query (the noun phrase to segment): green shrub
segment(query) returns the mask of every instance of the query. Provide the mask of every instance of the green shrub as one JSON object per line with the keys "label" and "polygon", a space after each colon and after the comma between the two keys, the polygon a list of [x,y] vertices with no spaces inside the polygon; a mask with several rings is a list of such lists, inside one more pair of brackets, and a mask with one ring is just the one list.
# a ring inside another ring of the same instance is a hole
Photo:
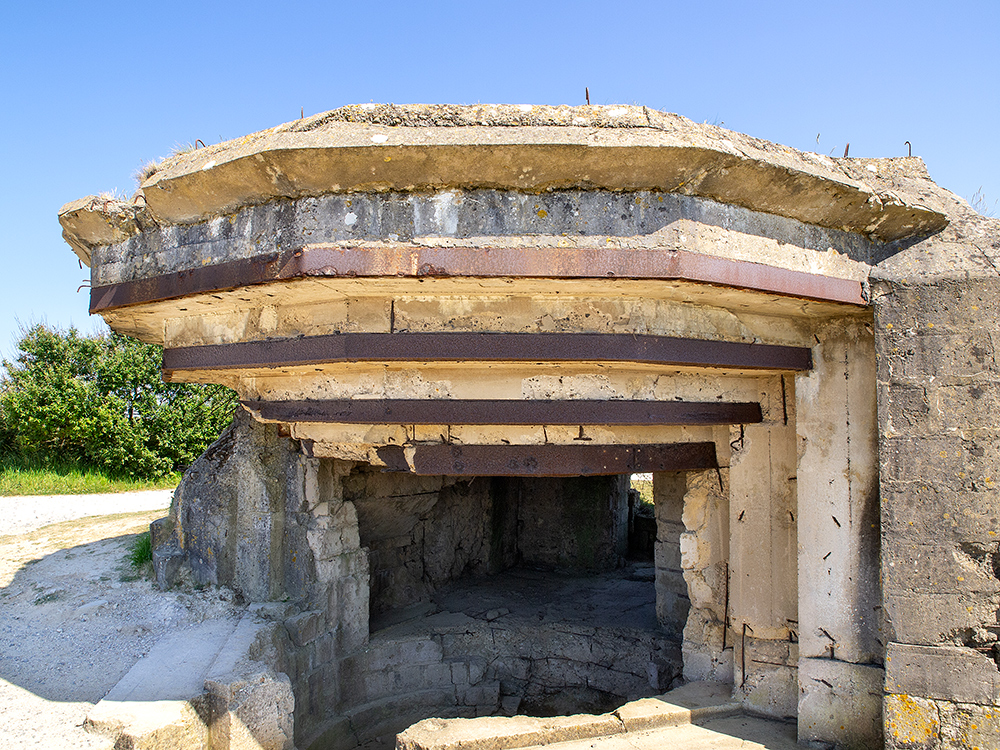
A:
{"label": "green shrub", "polygon": [[150,479],[186,468],[214,440],[231,419],[237,402],[234,392],[223,387],[162,382],[160,366],[162,349],[115,333],[92,337],[82,336],[74,329],[62,332],[38,324],[23,333],[14,362],[3,361],[8,374],[0,383],[0,453],[14,454],[33,463],[71,463],[98,468],[113,476]]}

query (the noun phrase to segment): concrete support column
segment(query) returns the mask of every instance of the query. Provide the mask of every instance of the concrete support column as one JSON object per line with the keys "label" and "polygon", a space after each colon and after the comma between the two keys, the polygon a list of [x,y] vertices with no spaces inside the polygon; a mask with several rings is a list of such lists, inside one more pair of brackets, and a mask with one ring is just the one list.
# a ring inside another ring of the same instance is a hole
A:
{"label": "concrete support column", "polygon": [[790,383],[778,377],[770,379],[762,395],[765,417],[764,423],[732,428],[730,515],[731,535],[730,618],[734,651],[734,695],[754,711],[782,718],[795,717],[798,695],[796,634],[797,630],[796,499],[793,392]]}
{"label": "concrete support column", "polygon": [[337,651],[342,655],[365,645],[369,634],[369,603],[370,581],[367,549],[361,548],[357,514],[354,503],[344,500],[341,478],[349,472],[351,464],[335,460],[305,459],[305,493],[310,516],[307,539],[314,558],[318,583],[325,588],[326,615],[331,632],[336,634]]}
{"label": "concrete support column", "polygon": [[731,683],[733,678],[732,640],[727,641],[727,618],[729,582],[729,505],[728,468],[717,471],[693,471],[684,473],[685,486],[682,518],[685,530],[680,537],[681,565],[688,592],[690,607],[684,631],[682,647],[684,676],[688,681],[711,680]]}
{"label": "concrete support column", "polygon": [[680,541],[685,528],[682,519],[686,486],[685,475],[681,472],[659,472],[653,474],[653,489],[657,534],[654,552],[656,583],[656,608],[659,625],[670,635],[676,637],[682,636],[688,616],[690,601],[682,567]]}
{"label": "concrete support column", "polygon": [[[991,265],[988,269],[953,270],[953,276],[878,283],[875,287],[882,473],[882,574],[887,636],[884,711],[886,747],[895,750],[967,750],[1000,747],[1000,675],[995,658],[1000,640],[1000,518],[1000,488],[996,480],[1000,457],[1000,362],[997,331],[1000,284]],[[960,257],[967,248],[951,247],[947,257]],[[974,247],[977,264],[982,251]]]}
{"label": "concrete support column", "polygon": [[875,364],[873,331],[867,321],[850,319],[831,322],[817,331],[813,370],[797,376],[795,389],[799,451],[798,468],[799,674],[798,731],[800,741],[821,741],[845,748],[877,748],[882,744],[881,699],[883,644],[880,631],[879,524]]}

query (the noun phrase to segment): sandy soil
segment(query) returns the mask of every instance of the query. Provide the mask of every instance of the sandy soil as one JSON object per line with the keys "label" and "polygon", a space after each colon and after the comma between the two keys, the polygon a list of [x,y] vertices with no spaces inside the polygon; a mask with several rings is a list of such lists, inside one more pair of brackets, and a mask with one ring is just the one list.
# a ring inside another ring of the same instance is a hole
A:
{"label": "sandy soil", "polygon": [[[86,714],[162,635],[211,618],[236,616],[228,589],[157,591],[148,577],[137,577],[126,559],[131,543],[153,520],[164,515],[170,493],[159,509],[63,521],[20,534],[0,536],[0,745],[7,750],[26,748],[111,748],[110,741],[85,732],[81,727]],[[72,516],[79,502],[78,497],[66,496],[61,500]]]}
{"label": "sandy soil", "polygon": [[63,520],[130,512],[160,510],[169,507],[173,489],[118,493],[75,495],[0,497],[0,535],[22,534]]}

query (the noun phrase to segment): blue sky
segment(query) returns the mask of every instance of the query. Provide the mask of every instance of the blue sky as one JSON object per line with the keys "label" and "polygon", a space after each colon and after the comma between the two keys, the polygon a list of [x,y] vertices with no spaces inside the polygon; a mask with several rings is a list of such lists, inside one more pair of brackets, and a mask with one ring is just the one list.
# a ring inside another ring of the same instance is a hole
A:
{"label": "blue sky", "polygon": [[1000,197],[1000,54],[1000,2],[790,2],[544,2],[293,2],[94,2],[7,2],[0,11],[0,191],[0,258],[0,354],[11,356],[18,326],[38,322],[96,330],[100,320],[87,318],[88,292],[75,290],[88,276],[61,238],[56,213],[66,201],[104,191],[133,192],[139,166],[193,140],[216,142],[338,106],[362,102],[583,104],[586,86],[594,104],[639,103],[806,150],[841,156],[848,141],[851,156],[905,156],[908,139],[937,182],[968,199],[980,188],[991,204]]}

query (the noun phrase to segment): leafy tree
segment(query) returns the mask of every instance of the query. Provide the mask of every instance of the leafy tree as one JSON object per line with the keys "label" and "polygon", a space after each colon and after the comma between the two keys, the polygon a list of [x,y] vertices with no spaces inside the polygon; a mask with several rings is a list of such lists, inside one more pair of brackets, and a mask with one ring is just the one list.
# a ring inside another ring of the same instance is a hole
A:
{"label": "leafy tree", "polygon": [[220,386],[163,383],[160,372],[161,349],[115,333],[94,337],[81,336],[74,328],[63,333],[38,324],[24,333],[14,362],[3,361],[8,374],[0,384],[0,449],[36,460],[76,463],[98,467],[108,473],[136,478],[153,478],[187,467],[230,421],[237,401],[234,392]]}

